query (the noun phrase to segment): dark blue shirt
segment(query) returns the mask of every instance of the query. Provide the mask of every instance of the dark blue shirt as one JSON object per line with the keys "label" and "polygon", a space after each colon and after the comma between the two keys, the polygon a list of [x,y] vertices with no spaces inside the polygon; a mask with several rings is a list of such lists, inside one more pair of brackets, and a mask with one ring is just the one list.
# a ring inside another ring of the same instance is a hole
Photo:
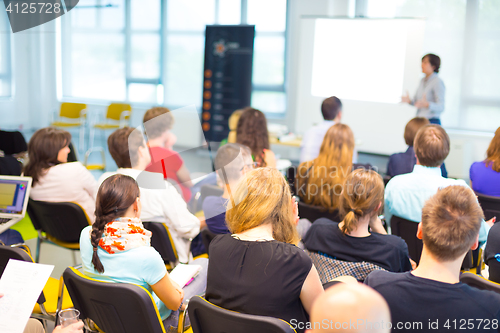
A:
{"label": "dark blue shirt", "polygon": [[[397,175],[411,173],[416,162],[416,158],[415,153],[413,146],[409,146],[406,152],[402,153],[397,153],[390,156],[387,168],[386,174],[392,177]],[[447,178],[447,172],[443,162],[441,166],[442,176]]]}
{"label": "dark blue shirt", "polygon": [[473,163],[470,169],[470,179],[472,183],[472,189],[475,191],[485,195],[494,196],[500,196],[500,173],[493,170],[491,166],[486,166],[485,161]]}
{"label": "dark blue shirt", "polygon": [[[388,304],[391,312],[392,332],[497,332],[500,324],[500,295],[494,292],[481,290],[474,288],[462,283],[451,284],[414,276],[411,272],[401,273],[393,273],[385,271],[374,271],[369,274],[364,283],[377,291],[384,297]],[[404,324],[409,325],[404,330]]]}
{"label": "dark blue shirt", "polygon": [[226,207],[228,199],[220,197],[214,196],[209,196],[204,199],[202,206],[207,226],[210,231],[216,234],[221,234],[230,233],[227,227],[225,220],[226,211]]}

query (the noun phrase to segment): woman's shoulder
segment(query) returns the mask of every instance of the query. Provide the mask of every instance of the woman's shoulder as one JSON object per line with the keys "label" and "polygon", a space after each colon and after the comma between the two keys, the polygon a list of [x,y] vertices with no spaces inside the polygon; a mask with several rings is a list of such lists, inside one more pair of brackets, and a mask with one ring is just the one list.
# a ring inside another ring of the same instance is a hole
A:
{"label": "woman's shoulder", "polygon": [[53,172],[57,171],[58,172],[88,172],[87,168],[80,162],[76,161],[77,162],[71,162],[61,163],[53,166],[48,169]]}
{"label": "woman's shoulder", "polygon": [[406,243],[401,237],[394,235],[388,234],[384,234],[372,233],[372,236],[377,239],[380,240],[380,243],[387,247],[395,248],[399,249],[403,249],[407,248],[407,244]]}

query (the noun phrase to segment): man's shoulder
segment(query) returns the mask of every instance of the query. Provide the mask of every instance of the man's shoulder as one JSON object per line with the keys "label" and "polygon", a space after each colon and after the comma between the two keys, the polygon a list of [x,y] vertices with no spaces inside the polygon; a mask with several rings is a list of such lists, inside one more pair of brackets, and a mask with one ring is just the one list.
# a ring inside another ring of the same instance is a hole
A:
{"label": "man's shoulder", "polygon": [[367,277],[364,283],[375,289],[386,287],[394,287],[396,283],[407,279],[408,272],[403,273],[399,273],[391,272],[383,270],[373,270]]}

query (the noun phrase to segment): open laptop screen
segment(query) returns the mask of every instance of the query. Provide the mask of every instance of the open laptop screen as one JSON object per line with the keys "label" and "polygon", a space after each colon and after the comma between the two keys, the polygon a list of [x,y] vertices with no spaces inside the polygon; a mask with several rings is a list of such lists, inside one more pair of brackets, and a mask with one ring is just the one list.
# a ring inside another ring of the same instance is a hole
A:
{"label": "open laptop screen", "polygon": [[29,181],[24,179],[2,179],[0,176],[0,213],[9,214],[22,214],[23,212],[24,203],[29,186]]}

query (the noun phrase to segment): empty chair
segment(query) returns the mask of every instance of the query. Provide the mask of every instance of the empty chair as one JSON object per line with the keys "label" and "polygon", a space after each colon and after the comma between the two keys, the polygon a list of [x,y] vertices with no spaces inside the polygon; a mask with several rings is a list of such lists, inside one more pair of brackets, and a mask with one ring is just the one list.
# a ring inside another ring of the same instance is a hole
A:
{"label": "empty chair", "polygon": [[[33,224],[39,235],[37,245],[36,262],[39,262],[41,242],[48,242],[72,250],[74,262],[76,265],[75,251],[79,249],[79,240],[82,229],[91,224],[89,219],[82,207],[74,202],[45,202],[29,199],[27,210]],[[45,236],[41,235],[44,231]]]}
{"label": "empty chair", "polygon": [[79,147],[81,151],[84,151],[85,143],[84,144],[85,136],[86,114],[87,105],[82,103],[75,103],[63,102],[60,107],[59,114],[60,120],[53,121],[50,126],[61,128],[66,128],[75,127],[80,129],[79,134]]}
{"label": "empty chair", "polygon": [[103,282],[87,277],[74,268],[70,267],[63,272],[63,278],[75,307],[79,310],[81,319],[91,319],[103,331],[107,333],[165,333],[165,329],[155,303],[150,293],[144,288],[135,284]]}
{"label": "empty chair", "polygon": [[221,308],[211,303],[199,296],[195,296],[189,301],[188,312],[192,327],[194,333],[215,333],[226,332],[253,333],[257,332],[262,333],[291,333],[295,331],[290,324],[283,320],[277,318],[239,313]]}
{"label": "empty chair", "polygon": [[105,144],[105,134],[104,136],[106,130],[112,130],[127,126],[129,125],[132,108],[130,104],[124,103],[112,103],[108,106],[105,117],[105,122],[93,124],[90,129],[89,142],[90,140],[89,147],[93,149],[94,138],[95,134],[95,130],[100,130],[101,136],[101,140],[102,144]]}

